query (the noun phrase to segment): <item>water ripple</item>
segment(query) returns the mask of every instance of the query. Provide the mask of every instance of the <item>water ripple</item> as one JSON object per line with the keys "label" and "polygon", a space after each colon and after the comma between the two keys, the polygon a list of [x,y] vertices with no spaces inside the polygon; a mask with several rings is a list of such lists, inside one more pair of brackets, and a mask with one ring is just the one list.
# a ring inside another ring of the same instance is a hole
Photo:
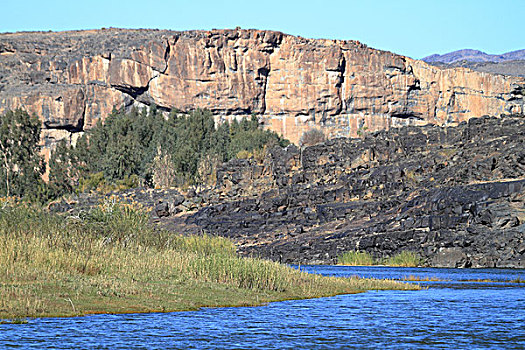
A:
{"label": "water ripple", "polygon": [[124,315],[97,315],[74,318],[49,318],[32,320],[26,325],[0,325],[0,347],[8,349],[69,349],[74,348],[97,349],[329,349],[458,349],[525,349],[525,295],[523,285],[459,282],[458,280],[488,279],[502,281],[524,276],[523,270],[470,270],[438,269],[410,270],[399,268],[322,267],[307,267],[313,272],[334,275],[359,275],[373,277],[401,278],[405,275],[424,274],[450,280],[446,283],[431,284],[429,289],[416,292],[406,291],[379,291],[317,299],[272,303],[263,307],[233,308],[211,308],[194,312]]}

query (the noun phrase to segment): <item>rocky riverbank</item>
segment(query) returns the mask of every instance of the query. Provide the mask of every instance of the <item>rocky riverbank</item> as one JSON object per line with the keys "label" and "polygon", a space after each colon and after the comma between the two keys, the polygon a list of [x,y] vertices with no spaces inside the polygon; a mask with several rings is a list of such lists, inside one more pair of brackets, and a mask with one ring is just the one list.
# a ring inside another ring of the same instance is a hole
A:
{"label": "rocky riverbank", "polygon": [[[272,149],[262,163],[253,159],[229,161],[218,170],[216,188],[182,194],[175,190],[131,190],[117,195],[123,198],[130,198],[153,208],[154,223],[178,232],[215,234],[231,238],[242,254],[262,257],[282,262],[303,264],[334,263],[339,255],[348,250],[366,251],[379,258],[389,257],[403,251],[414,251],[421,255],[428,265],[440,267],[525,267],[525,118],[521,116],[509,116],[502,118],[484,117],[470,120],[455,127],[406,127],[368,134],[359,139],[340,138],[302,149],[292,145],[285,149]],[[56,210],[64,211],[94,204],[101,198],[91,195],[83,195],[73,203],[62,202],[54,205]]]}

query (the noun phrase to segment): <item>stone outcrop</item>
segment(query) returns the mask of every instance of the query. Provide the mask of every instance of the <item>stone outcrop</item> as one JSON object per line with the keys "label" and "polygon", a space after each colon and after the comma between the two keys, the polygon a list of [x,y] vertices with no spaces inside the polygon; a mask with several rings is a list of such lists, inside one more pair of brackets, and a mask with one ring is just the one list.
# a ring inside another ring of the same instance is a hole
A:
{"label": "stone outcrop", "polygon": [[444,69],[388,52],[372,49],[356,41],[308,39],[271,31],[253,30],[176,31],[107,29],[103,30],[63,32],[33,32],[0,34],[0,112],[18,107],[25,108],[42,119],[47,146],[52,147],[54,140],[81,132],[103,118],[115,107],[147,106],[153,104],[164,110],[176,109],[186,111],[198,108],[208,108],[221,120],[254,113],[259,115],[266,126],[296,143],[304,131],[320,125],[328,136],[355,136],[359,132],[387,129],[393,126],[430,124],[455,125],[472,117],[523,112],[523,78],[476,72],[464,68]]}
{"label": "stone outcrop", "polygon": [[[423,257],[428,265],[447,267],[525,267],[525,117],[509,116],[505,118],[474,118],[455,127],[411,126],[368,134],[361,139],[339,138],[301,149],[293,145],[283,149],[272,149],[264,160],[236,159],[224,164],[218,171],[216,187],[198,192],[188,191],[184,196],[174,190],[133,190],[118,194],[122,199],[133,199],[152,209],[154,223],[177,233],[209,233],[231,238],[237,245],[240,253],[290,263],[332,263],[345,251],[359,250],[368,252],[378,258],[386,258],[404,251],[414,251]],[[53,206],[60,211],[72,210],[97,204],[100,198],[84,194],[74,203],[58,203]]]}
{"label": "stone outcrop", "polygon": [[334,263],[338,255],[349,250],[367,251],[377,258],[385,258],[407,250],[417,252],[432,266],[463,267],[525,267],[525,120],[522,116],[504,119],[486,118],[472,119],[455,127],[407,127],[374,133],[362,139],[335,139],[302,150],[291,146],[284,150],[275,149],[264,163],[259,164],[252,160],[238,160],[228,163],[218,172],[217,197],[208,199],[208,204],[187,219],[186,223],[198,225],[203,231],[228,237],[238,242],[240,251],[247,255],[257,255],[290,263]]}

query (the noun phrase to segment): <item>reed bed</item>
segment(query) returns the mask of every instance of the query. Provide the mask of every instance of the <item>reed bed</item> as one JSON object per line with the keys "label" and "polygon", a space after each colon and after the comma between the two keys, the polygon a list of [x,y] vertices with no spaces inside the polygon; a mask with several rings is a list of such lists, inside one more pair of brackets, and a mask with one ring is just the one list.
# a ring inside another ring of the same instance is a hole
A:
{"label": "reed bed", "polygon": [[488,279],[466,279],[458,280],[461,282],[471,282],[490,283],[512,283],[516,284],[525,283],[525,280],[520,277],[518,277],[514,279],[498,280]]}
{"label": "reed bed", "polygon": [[235,246],[227,239],[211,236],[182,236],[155,229],[149,224],[147,212],[134,205],[106,201],[93,210],[74,216],[63,216],[26,204],[4,204],[0,211],[0,318],[82,315],[88,313],[113,313],[187,310],[207,306],[226,306],[258,305],[270,301],[317,297],[375,289],[418,289],[416,286],[389,281],[331,278],[308,274],[274,262],[237,256]]}
{"label": "reed bed", "polygon": [[391,257],[383,259],[375,259],[370,253],[357,251],[347,251],[338,257],[338,265],[355,266],[373,266],[377,265],[401,267],[417,267],[424,264],[424,260],[416,253],[409,251],[403,251]]}
{"label": "reed bed", "polygon": [[371,254],[366,252],[354,251],[347,251],[338,257],[338,265],[357,266],[371,266],[376,264],[374,259]]}
{"label": "reed bed", "polygon": [[389,258],[385,261],[385,265],[391,266],[406,267],[415,267],[420,266],[424,263],[422,259],[417,253],[409,251],[404,251],[400,253]]}

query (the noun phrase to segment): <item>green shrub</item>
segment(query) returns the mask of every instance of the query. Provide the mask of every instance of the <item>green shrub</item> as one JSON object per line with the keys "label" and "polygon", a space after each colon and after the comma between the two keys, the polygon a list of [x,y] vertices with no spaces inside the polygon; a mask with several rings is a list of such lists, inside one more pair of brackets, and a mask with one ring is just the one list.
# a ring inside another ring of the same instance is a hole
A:
{"label": "green shrub", "polygon": [[253,156],[252,152],[246,150],[242,150],[237,153],[236,158],[241,159],[248,159],[252,157]]}
{"label": "green shrub", "polygon": [[415,267],[419,266],[423,264],[423,260],[417,253],[409,251],[404,251],[400,253],[389,258],[385,260],[384,264],[390,266],[411,267]]}
{"label": "green shrub", "polygon": [[0,196],[8,196],[24,197],[32,200],[41,201],[45,200],[47,195],[47,187],[43,181],[42,176],[45,171],[45,166],[43,158],[39,153],[40,149],[39,145],[41,126],[40,121],[35,116],[31,116],[23,110],[18,109],[14,111],[7,111],[4,115],[0,116]]}
{"label": "green shrub", "polygon": [[260,158],[266,154],[265,148],[278,145],[284,146],[289,143],[273,132],[260,128],[257,117],[245,118],[240,121],[225,122],[217,126],[210,111],[197,110],[186,115],[173,112],[167,118],[153,107],[149,112],[133,110],[129,113],[114,110],[106,119],[104,123],[99,123],[80,138],[75,147],[65,147],[61,142],[50,159],[52,187],[56,196],[66,193],[77,187],[80,191],[96,189],[102,191],[112,188],[123,188],[138,183],[153,187],[167,187],[200,184],[212,184],[215,180],[215,172],[218,165],[239,155],[256,155]]}
{"label": "green shrub", "polygon": [[354,251],[349,251],[344,253],[338,257],[338,264],[342,265],[357,266],[370,266],[375,264],[374,257],[373,259],[372,255],[366,252]]}

